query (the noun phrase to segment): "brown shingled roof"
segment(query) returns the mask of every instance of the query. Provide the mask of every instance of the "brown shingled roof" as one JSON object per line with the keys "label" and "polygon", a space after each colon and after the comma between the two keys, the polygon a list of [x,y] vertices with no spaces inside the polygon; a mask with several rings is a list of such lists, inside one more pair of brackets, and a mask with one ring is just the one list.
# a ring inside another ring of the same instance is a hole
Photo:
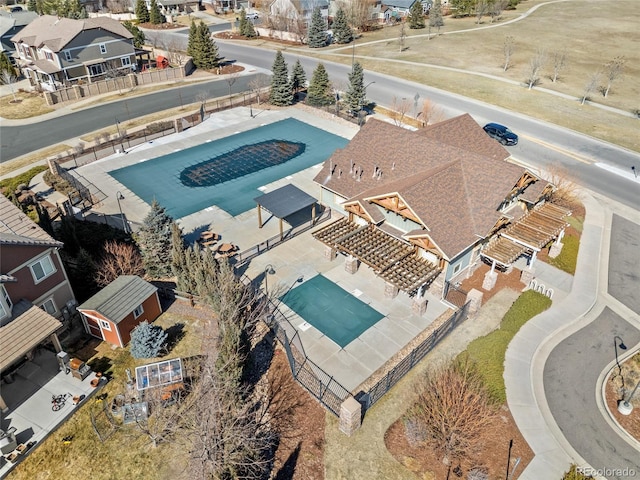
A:
{"label": "brown shingled roof", "polygon": [[[434,139],[429,136],[447,137],[441,129],[434,129],[428,136],[423,132],[414,132],[371,118],[344,149],[337,151],[325,164],[314,180],[350,201],[398,193],[429,231],[429,235],[448,257],[452,258],[477,240],[488,234],[500,216],[498,208],[526,170],[507,162],[497,153],[502,147],[486,135],[469,115],[447,122],[457,128],[456,136],[487,139],[499,146],[491,157],[470,150],[471,142],[461,141],[466,148],[460,148],[448,142]],[[377,167],[381,172],[381,176],[373,175]]]}
{"label": "brown shingled roof", "polygon": [[34,222],[17,207],[3,195],[0,195],[0,245],[44,245],[61,247],[64,245],[54,239]]}
{"label": "brown shingled roof", "polygon": [[134,36],[117,20],[106,17],[91,18],[78,20],[66,18],[61,18],[51,15],[44,15],[35,19],[14,36],[10,39],[15,42],[23,42],[31,46],[40,47],[46,44],[53,52],[58,52],[64,48],[67,44],[83,31],[94,29],[102,29],[124,38],[130,39]]}

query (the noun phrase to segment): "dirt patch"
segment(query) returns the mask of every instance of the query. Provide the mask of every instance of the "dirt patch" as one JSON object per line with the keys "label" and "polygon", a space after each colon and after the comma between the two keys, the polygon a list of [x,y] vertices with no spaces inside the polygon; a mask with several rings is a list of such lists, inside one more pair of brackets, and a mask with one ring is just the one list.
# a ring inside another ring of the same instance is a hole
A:
{"label": "dirt patch", "polygon": [[491,426],[484,431],[480,444],[482,448],[475,452],[470,453],[469,457],[459,462],[454,462],[448,466],[443,463],[441,458],[437,457],[430,448],[423,445],[411,446],[407,440],[403,420],[399,419],[385,432],[385,445],[395,459],[422,479],[466,478],[471,469],[480,467],[485,468],[491,478],[503,478],[505,474],[509,452],[509,442],[513,440],[509,464],[509,479],[516,479],[533,458],[534,454],[520,433],[507,407],[502,405],[499,415]]}
{"label": "dirt patch", "polygon": [[183,28],[186,26],[178,23],[167,23],[167,22],[160,24],[155,24],[148,22],[144,23],[138,24],[138,27],[151,30],[169,30],[174,29]]}
{"label": "dirt patch", "polygon": [[608,407],[614,418],[627,433],[640,442],[640,402],[638,399],[640,396],[636,393],[631,403],[635,406],[633,412],[629,415],[622,415],[617,409],[619,403],[625,395],[629,395],[631,390],[640,379],[640,352],[633,357],[621,365],[621,370],[616,366],[606,385],[605,392],[605,399]]}
{"label": "dirt patch", "polygon": [[[283,434],[276,452],[273,473],[275,479],[306,480],[324,480],[324,434],[326,413],[323,407],[307,393],[307,391],[296,382],[291,375],[287,372],[288,385],[283,386],[286,391],[298,397],[299,403],[295,409],[290,426]],[[275,370],[290,369],[285,353],[281,350],[276,350],[269,370]]]}
{"label": "dirt patch", "polygon": [[256,40],[267,41],[272,44],[279,45],[300,47],[303,46],[300,42],[289,41],[285,40],[281,40],[274,37],[257,37],[251,38],[245,37],[237,33],[230,31],[225,31],[214,34],[215,39],[216,38],[228,40]]}

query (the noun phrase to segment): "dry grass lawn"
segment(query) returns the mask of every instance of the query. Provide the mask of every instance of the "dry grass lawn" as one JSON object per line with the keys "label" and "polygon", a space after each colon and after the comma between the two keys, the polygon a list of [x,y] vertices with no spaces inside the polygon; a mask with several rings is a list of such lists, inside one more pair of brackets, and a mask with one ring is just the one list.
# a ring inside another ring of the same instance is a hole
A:
{"label": "dry grass lawn", "polygon": [[8,119],[21,119],[34,117],[54,111],[52,107],[47,106],[46,102],[41,95],[36,93],[15,91],[15,100],[13,95],[8,95],[0,98],[0,109],[2,112],[1,117]]}

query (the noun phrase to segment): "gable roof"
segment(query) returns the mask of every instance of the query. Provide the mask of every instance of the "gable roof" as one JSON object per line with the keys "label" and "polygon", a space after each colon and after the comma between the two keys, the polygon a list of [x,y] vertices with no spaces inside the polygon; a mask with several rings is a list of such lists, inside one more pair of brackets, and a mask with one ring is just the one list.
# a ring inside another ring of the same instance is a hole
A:
{"label": "gable roof", "polygon": [[79,311],[88,310],[95,311],[115,323],[119,323],[123,319],[132,312],[148,298],[157,291],[156,287],[137,276],[129,275],[124,275],[119,277],[86,301],[77,308]]}
{"label": "gable roof", "polygon": [[45,45],[54,52],[59,52],[72,40],[83,31],[94,29],[101,29],[126,39],[130,39],[134,37],[119,21],[106,17],[102,17],[83,19],[79,20],[66,18],[61,18],[51,15],[43,15],[31,22],[12,38],[12,42],[22,42],[34,47],[40,48]]}
{"label": "gable roof", "polygon": [[402,9],[410,9],[413,4],[419,0],[382,0],[382,4],[389,7],[394,7]]}
{"label": "gable roof", "polygon": [[[364,200],[398,193],[428,230],[430,236],[448,258],[452,258],[482,237],[487,235],[501,215],[498,208],[525,172],[523,168],[503,161],[506,155],[487,145],[480,148],[481,152],[492,152],[492,158],[472,151],[473,139],[486,137],[493,142],[472,119],[468,117],[453,119],[450,123],[461,139],[461,147],[454,145],[453,137],[440,128],[428,132],[412,131],[374,119],[368,121],[345,148],[336,152],[324,165],[314,180],[349,201]],[[474,130],[479,130],[483,136],[478,137]]]}
{"label": "gable roof", "polygon": [[29,11],[13,12],[8,12],[4,10],[0,10],[0,35],[4,35],[15,27],[21,27],[26,25],[38,17],[37,13]]}
{"label": "gable roof", "polygon": [[63,243],[54,239],[46,232],[3,195],[0,195],[0,245],[45,246],[58,247],[62,247]]}

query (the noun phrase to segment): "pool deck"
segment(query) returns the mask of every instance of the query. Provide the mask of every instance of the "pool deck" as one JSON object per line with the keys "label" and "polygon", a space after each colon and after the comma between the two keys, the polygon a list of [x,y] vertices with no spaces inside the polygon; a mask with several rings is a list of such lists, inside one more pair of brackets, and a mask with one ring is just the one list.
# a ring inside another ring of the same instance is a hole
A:
{"label": "pool deck", "polygon": [[[268,277],[269,290],[287,291],[301,275],[307,280],[320,273],[349,292],[357,291],[359,299],[385,316],[343,349],[281,303],[279,307],[299,333],[306,355],[348,390],[354,390],[389,359],[449,308],[438,299],[427,294],[429,302],[426,313],[420,317],[413,313],[409,296],[401,292],[395,299],[384,298],[384,280],[376,277],[372,270],[363,264],[355,274],[345,272],[343,255],[330,262],[324,256],[324,245],[313,238],[308,231],[258,256],[244,266],[243,273],[252,279],[264,277],[265,267],[271,264],[277,273]],[[259,110],[253,107],[254,118],[250,117],[249,109],[243,107],[214,114],[203,123],[186,131],[159,139],[105,159],[79,168],[78,172],[100,188],[108,197],[93,209],[98,216],[106,215],[119,220],[116,192],[120,191],[126,197],[120,203],[126,218],[135,225],[141,223],[149,210],[149,205],[110,176],[107,172],[139,162],[257,127],[291,117],[334,134],[350,139],[358,130],[358,126],[325,114],[321,116],[308,109],[298,108]],[[212,230],[221,235],[221,242],[237,244],[242,251],[277,235],[280,231],[277,219],[263,215],[264,227],[258,228],[257,209],[252,209],[234,217],[214,205],[178,220],[188,241],[194,241],[202,230]],[[264,194],[287,184],[292,184],[319,199],[320,187],[312,181],[321,165],[317,165],[264,186]]]}

